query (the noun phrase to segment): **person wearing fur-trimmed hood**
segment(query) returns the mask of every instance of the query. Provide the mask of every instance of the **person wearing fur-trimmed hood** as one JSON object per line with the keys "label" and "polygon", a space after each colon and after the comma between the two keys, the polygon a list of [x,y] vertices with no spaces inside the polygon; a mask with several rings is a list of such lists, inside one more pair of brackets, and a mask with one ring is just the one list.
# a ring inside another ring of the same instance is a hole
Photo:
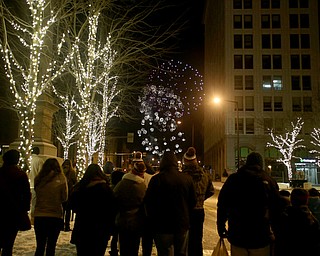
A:
{"label": "person wearing fur-trimmed hood", "polygon": [[188,247],[189,255],[199,256],[203,256],[203,248],[202,244],[203,232],[203,225],[205,217],[204,205],[204,201],[210,197],[214,194],[214,189],[211,177],[198,165],[196,154],[196,151],[194,147],[189,147],[187,151],[183,157],[183,165],[182,172],[188,174],[192,179],[195,187],[196,195],[196,205],[192,211],[190,218],[189,241]]}

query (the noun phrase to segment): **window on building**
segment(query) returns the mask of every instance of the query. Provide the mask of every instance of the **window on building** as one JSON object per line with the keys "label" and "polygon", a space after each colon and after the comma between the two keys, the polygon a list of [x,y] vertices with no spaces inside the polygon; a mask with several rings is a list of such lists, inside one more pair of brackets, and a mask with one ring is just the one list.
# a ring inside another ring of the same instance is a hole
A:
{"label": "window on building", "polygon": [[298,14],[290,14],[289,16],[289,20],[290,28],[298,28],[299,26],[299,21]]}
{"label": "window on building", "polygon": [[272,48],[276,49],[280,49],[281,47],[281,35],[279,34],[273,34],[272,37]]}
{"label": "window on building", "polygon": [[263,76],[262,83],[263,89],[267,90],[271,90],[272,88],[271,80],[271,76]]}
{"label": "window on building", "polygon": [[[243,96],[235,96],[235,102],[238,102],[238,109],[239,111],[243,111],[244,107],[243,100]],[[236,110],[236,105],[235,107],[235,112]]]}
{"label": "window on building", "polygon": [[266,15],[261,15],[261,28],[270,28],[270,15],[268,15],[264,14]]}
{"label": "window on building", "polygon": [[273,79],[273,86],[274,90],[281,90],[283,89],[282,80],[282,76],[274,76]]}
{"label": "window on building", "polygon": [[262,55],[262,68],[265,69],[271,69],[271,55]]}
{"label": "window on building", "polygon": [[303,97],[303,111],[306,112],[312,112],[312,97]]}
{"label": "window on building", "polygon": [[245,55],[245,69],[253,69],[253,55]]}
{"label": "window on building", "polygon": [[301,48],[304,49],[309,49],[310,47],[310,38],[309,34],[303,34],[299,35],[301,36]]}
{"label": "window on building", "polygon": [[272,28],[281,28],[281,26],[280,15],[278,14],[273,14],[272,17]]}
{"label": "window on building", "polygon": [[289,8],[298,8],[298,0],[289,0]]}
{"label": "window on building", "polygon": [[273,55],[273,69],[281,69],[282,67],[282,56],[280,55]]}
{"label": "window on building", "polygon": [[252,96],[246,96],[245,99],[245,111],[254,111],[254,97]]}
{"label": "window on building", "polygon": [[283,123],[283,119],[277,118],[275,118],[274,127],[274,132],[278,134],[284,133],[283,132],[283,127],[284,127]]}
{"label": "window on building", "polygon": [[253,36],[251,35],[246,34],[245,36],[244,34],[244,48],[248,49],[252,49],[253,47]]}
{"label": "window on building", "polygon": [[302,89],[305,90],[310,90],[312,89],[311,84],[311,76],[305,75],[306,76],[302,76]]}
{"label": "window on building", "polygon": [[266,111],[272,111],[272,97],[270,96],[264,96],[263,99],[263,110]]}
{"label": "window on building", "polygon": [[299,0],[300,8],[309,8],[309,0]]}
{"label": "window on building", "polygon": [[243,90],[243,76],[239,75],[235,75],[234,78],[234,89],[237,90]]}
{"label": "window on building", "polygon": [[242,0],[233,0],[233,9],[242,9]]}
{"label": "window on building", "polygon": [[253,76],[251,75],[246,75],[245,78],[245,90],[253,90],[254,88]]}
{"label": "window on building", "polygon": [[302,69],[311,69],[311,60],[310,55],[303,55],[305,54],[301,55],[301,65]]}
{"label": "window on building", "polygon": [[242,55],[234,55],[234,69],[241,69],[243,68],[243,64]]}
{"label": "window on building", "polygon": [[279,96],[275,96],[274,99],[274,111],[283,111],[283,106],[282,97]]}
{"label": "window on building", "polygon": [[270,43],[271,39],[271,36],[268,34],[263,34],[262,37],[262,49],[270,49],[271,47],[271,41]]}
{"label": "window on building", "polygon": [[254,119],[252,118],[246,118],[246,134],[254,134]]}
{"label": "window on building", "polygon": [[266,9],[270,8],[270,0],[261,0],[261,7],[262,9]]}
{"label": "window on building", "polygon": [[307,14],[300,14],[300,28],[309,28],[309,15]]}
{"label": "window on building", "polygon": [[273,120],[270,118],[264,118],[264,134],[269,134],[273,127]]}
{"label": "window on building", "polygon": [[235,29],[242,28],[242,16],[240,15],[234,15],[233,20],[234,25],[233,26]]}
{"label": "window on building", "polygon": [[244,28],[251,28],[253,27],[252,22],[253,24],[252,19],[252,15],[244,15]]}
{"label": "window on building", "polygon": [[302,111],[301,102],[301,97],[293,97],[292,100],[292,111],[295,112],[300,112]]}
{"label": "window on building", "polygon": [[[239,124],[238,130],[239,128],[239,134],[244,134],[244,122],[243,118],[239,118],[238,121],[238,126]],[[235,133],[237,130],[237,121],[235,118]]]}
{"label": "window on building", "polygon": [[291,76],[291,86],[292,90],[301,90],[300,85],[300,77],[298,76]]}
{"label": "window on building", "polygon": [[244,0],[244,9],[252,9],[252,0]]}
{"label": "window on building", "polygon": [[242,47],[242,35],[234,35],[234,48],[237,49],[241,49]]}
{"label": "window on building", "polygon": [[300,69],[300,60],[299,55],[292,55],[290,56],[291,60],[291,69]]}
{"label": "window on building", "polygon": [[290,48],[293,49],[298,49],[299,47],[299,35],[297,34],[290,34]]}
{"label": "window on building", "polygon": [[271,7],[275,9],[278,8],[276,9],[280,8],[280,0],[271,0]]}

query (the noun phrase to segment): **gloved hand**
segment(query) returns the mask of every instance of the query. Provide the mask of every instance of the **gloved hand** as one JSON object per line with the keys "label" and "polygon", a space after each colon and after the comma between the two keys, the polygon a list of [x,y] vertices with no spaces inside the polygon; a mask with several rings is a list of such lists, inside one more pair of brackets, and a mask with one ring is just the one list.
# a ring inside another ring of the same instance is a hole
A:
{"label": "gloved hand", "polygon": [[221,238],[227,238],[228,236],[228,232],[226,228],[224,227],[226,226],[221,226],[219,227],[218,225],[218,233]]}

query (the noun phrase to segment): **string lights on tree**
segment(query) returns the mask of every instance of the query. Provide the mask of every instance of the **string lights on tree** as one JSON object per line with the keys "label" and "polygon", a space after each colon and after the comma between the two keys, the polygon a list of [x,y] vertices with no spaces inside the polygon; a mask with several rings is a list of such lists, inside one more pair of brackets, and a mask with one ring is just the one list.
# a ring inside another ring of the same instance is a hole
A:
{"label": "string lights on tree", "polygon": [[180,99],[171,89],[160,86],[150,85],[145,88],[143,95],[139,100],[141,104],[140,112],[144,114],[144,117],[141,123],[142,127],[138,132],[138,136],[143,138],[142,143],[146,151],[152,153],[152,154],[161,156],[165,150],[172,150],[177,153],[183,152],[179,143],[185,141],[182,132],[177,129],[178,125],[178,121],[183,115],[184,107]]}
{"label": "string lights on tree", "polygon": [[[34,138],[34,129],[36,106],[36,102],[42,93],[51,85],[52,81],[64,72],[70,60],[72,53],[65,56],[63,63],[58,65],[53,57],[59,53],[59,49],[54,46],[50,39],[50,30],[52,26],[56,21],[61,9],[49,9],[54,7],[49,1],[41,0],[28,0],[26,3],[29,9],[28,19],[30,19],[31,23],[13,15],[7,7],[1,1],[2,18],[2,34],[0,48],[5,65],[6,76],[10,82],[10,88],[15,100],[14,106],[17,110],[20,118],[19,138],[20,142],[19,149],[21,153],[21,160],[20,164],[23,169],[29,170],[31,161],[31,151]],[[52,49],[51,54],[48,53],[48,49]]]}
{"label": "string lights on tree", "polygon": [[[144,114],[144,118],[141,123],[142,127],[138,132],[139,137],[143,137],[142,144],[146,150],[154,154],[161,155],[165,150],[170,149],[178,153],[182,152],[181,142],[185,142],[184,132],[178,129],[178,124],[184,115],[188,115],[198,110],[202,102],[204,94],[203,91],[203,79],[199,72],[190,65],[177,61],[171,60],[161,64],[158,69],[153,70],[149,78],[150,82],[144,92],[144,96],[140,97],[141,107],[140,111]],[[172,135],[173,132],[177,134]]]}
{"label": "string lights on tree", "polygon": [[273,147],[277,149],[282,155],[282,157],[278,160],[281,162],[286,166],[288,173],[288,178],[291,179],[293,175],[292,170],[292,159],[294,156],[293,154],[294,150],[301,148],[305,148],[305,146],[301,144],[303,141],[303,139],[298,139],[298,136],[300,133],[304,123],[301,118],[297,118],[297,119],[296,123],[291,122],[291,127],[293,128],[289,130],[283,135],[278,135],[273,132],[273,130],[270,131],[270,135],[272,139],[273,142],[269,142],[267,143],[267,147]]}

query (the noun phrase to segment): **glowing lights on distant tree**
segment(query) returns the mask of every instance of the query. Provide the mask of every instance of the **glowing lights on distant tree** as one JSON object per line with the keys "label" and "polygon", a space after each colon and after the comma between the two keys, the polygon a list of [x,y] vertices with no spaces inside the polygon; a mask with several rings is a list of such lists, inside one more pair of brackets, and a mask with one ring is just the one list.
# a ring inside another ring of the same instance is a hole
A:
{"label": "glowing lights on distant tree", "polygon": [[193,111],[197,111],[202,102],[204,94],[203,91],[203,80],[198,71],[191,66],[178,61],[171,60],[160,65],[158,69],[153,70],[149,78],[149,84],[145,90],[144,94],[140,100],[141,104],[141,112],[145,115],[141,123],[142,127],[138,132],[138,135],[143,138],[142,143],[146,151],[150,152],[153,154],[161,155],[166,150],[173,150],[177,153],[182,152],[181,145],[185,140],[183,131],[178,129],[178,124],[183,116],[189,114]]}
{"label": "glowing lights on distant tree", "polygon": [[272,139],[273,142],[269,142],[267,143],[267,147],[273,147],[279,150],[283,157],[278,160],[283,163],[286,167],[288,172],[288,178],[292,180],[292,165],[293,151],[299,148],[304,148],[305,146],[301,144],[303,141],[303,139],[299,139],[297,138],[300,133],[304,123],[301,118],[297,118],[297,119],[296,123],[291,122],[292,129],[287,131],[284,135],[278,135],[274,134],[273,130],[270,131],[270,135]]}
{"label": "glowing lights on distant tree", "polygon": [[183,116],[183,105],[179,97],[169,88],[163,88],[165,87],[151,85],[146,87],[143,95],[140,99],[141,105],[140,111],[144,114],[144,118],[141,122],[142,128],[138,131],[138,135],[143,138],[142,143],[146,151],[156,155],[162,155],[165,150],[172,150],[177,153],[182,152],[182,150],[179,143],[184,141],[183,132],[177,130],[177,120]]}
{"label": "glowing lights on distant tree", "polygon": [[197,111],[202,103],[204,96],[203,82],[203,78],[201,74],[194,68],[190,65],[179,61],[170,60],[161,64],[158,69],[154,69],[150,77],[150,84],[158,86],[162,86],[166,88],[171,88],[180,98],[184,106],[184,114],[189,114],[193,111]]}

